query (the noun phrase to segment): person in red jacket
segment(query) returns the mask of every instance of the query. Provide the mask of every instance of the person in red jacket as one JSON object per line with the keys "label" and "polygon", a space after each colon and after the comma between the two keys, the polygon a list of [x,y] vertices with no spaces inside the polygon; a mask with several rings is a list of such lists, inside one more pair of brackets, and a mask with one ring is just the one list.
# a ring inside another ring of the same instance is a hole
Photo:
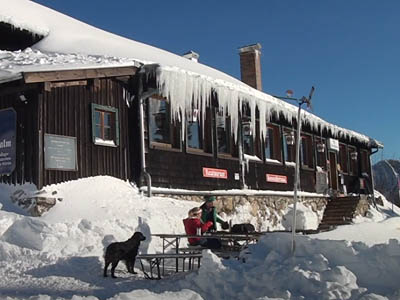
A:
{"label": "person in red jacket", "polygon": [[[190,210],[188,214],[188,218],[184,219],[183,221],[185,229],[187,235],[198,235],[198,228],[202,235],[206,230],[207,232],[210,227],[214,226],[212,221],[208,221],[203,224],[201,220],[202,210],[200,207],[195,207]],[[210,238],[188,238],[189,244],[194,246],[197,245],[208,248],[212,249],[216,249],[221,247],[221,243],[218,239]]]}

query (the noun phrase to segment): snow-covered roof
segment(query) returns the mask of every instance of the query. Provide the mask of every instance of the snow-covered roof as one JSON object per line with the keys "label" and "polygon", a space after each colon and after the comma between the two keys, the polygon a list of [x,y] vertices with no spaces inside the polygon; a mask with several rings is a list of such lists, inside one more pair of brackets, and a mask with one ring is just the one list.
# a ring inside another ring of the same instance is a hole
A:
{"label": "snow-covered roof", "polygon": [[[157,75],[158,82],[162,95],[174,100],[171,104],[173,112],[184,111],[194,106],[203,107],[209,101],[213,90],[217,93],[219,105],[225,109],[230,115],[233,128],[237,128],[238,122],[238,102],[244,101],[249,102],[252,108],[252,121],[254,126],[256,106],[260,112],[261,134],[265,136],[267,123],[273,115],[283,115],[290,123],[297,118],[297,107],[253,88],[237,79],[222,72],[205,65],[155,47],[122,37],[99,29],[31,1],[27,0],[0,0],[1,9],[0,14],[0,21],[10,24],[16,28],[25,30],[45,37],[25,51],[14,52],[0,51],[0,83],[17,78],[24,72],[99,67],[158,64]],[[336,126],[308,112],[303,112],[303,120],[315,130],[326,129],[336,138],[353,138],[372,147],[384,146],[382,144],[362,134]]]}

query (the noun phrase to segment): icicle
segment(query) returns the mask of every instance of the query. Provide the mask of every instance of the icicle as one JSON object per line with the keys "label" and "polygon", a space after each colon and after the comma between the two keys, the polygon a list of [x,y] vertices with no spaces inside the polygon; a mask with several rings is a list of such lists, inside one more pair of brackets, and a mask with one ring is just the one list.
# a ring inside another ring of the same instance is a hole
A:
{"label": "icicle", "polygon": [[[211,96],[214,91],[217,96],[220,110],[224,110],[230,118],[232,132],[235,142],[237,141],[237,129],[239,125],[239,114],[242,114],[242,103],[246,102],[250,105],[251,111],[251,125],[255,130],[256,122],[256,107],[259,111],[260,129],[260,139],[265,138],[267,129],[267,123],[271,121],[274,116],[279,118],[280,115],[291,124],[297,117],[298,107],[278,99],[247,86],[243,85],[235,85],[224,81],[182,70],[176,67],[169,67],[161,66],[157,71],[157,84],[163,96],[171,100],[171,116],[173,120],[181,120],[184,125],[185,123],[186,114],[195,108],[200,109],[203,129],[206,112],[206,107],[210,106]],[[333,137],[342,138],[353,138],[363,143],[370,144],[371,142],[370,138],[364,135],[337,126],[329,123],[303,109],[302,114],[302,122],[310,125],[311,129],[316,131],[323,130],[330,132]]]}

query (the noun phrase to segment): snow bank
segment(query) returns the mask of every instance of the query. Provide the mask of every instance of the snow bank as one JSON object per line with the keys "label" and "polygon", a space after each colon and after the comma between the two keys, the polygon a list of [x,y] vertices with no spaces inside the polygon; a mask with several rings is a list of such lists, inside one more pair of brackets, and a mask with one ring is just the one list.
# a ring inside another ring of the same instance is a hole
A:
{"label": "snow bank", "polygon": [[208,258],[213,254],[205,255],[205,262],[199,272],[186,276],[185,280],[178,283],[182,288],[189,287],[209,299],[257,299],[267,295],[269,297],[283,299],[355,299],[359,296],[374,293],[389,296],[399,295],[400,290],[397,282],[400,264],[400,245],[398,240],[392,240],[386,245],[377,245],[370,248],[362,243],[349,243],[345,241],[322,241],[299,235],[296,239],[296,252],[293,257],[290,251],[291,235],[286,233],[271,233],[261,239],[258,244],[248,247],[252,254],[247,258],[246,263],[226,261],[222,265],[220,261],[214,262]]}

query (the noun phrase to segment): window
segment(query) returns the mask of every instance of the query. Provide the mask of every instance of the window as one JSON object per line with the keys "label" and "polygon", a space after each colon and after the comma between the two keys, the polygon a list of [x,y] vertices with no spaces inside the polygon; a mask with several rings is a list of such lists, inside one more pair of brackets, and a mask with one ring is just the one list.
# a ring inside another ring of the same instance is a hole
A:
{"label": "window", "polygon": [[281,139],[280,130],[279,126],[269,124],[267,128],[266,137],[264,141],[264,152],[265,160],[271,162],[280,162],[282,161],[281,146]]}
{"label": "window", "polygon": [[347,146],[344,144],[340,143],[339,146],[339,162],[340,170],[344,173],[348,173],[348,157]]}
{"label": "window", "polygon": [[170,106],[166,99],[160,98],[150,97],[148,103],[148,120],[149,132],[150,144],[152,147],[175,148],[181,149],[180,148],[179,127],[175,124],[171,122]]}
{"label": "window", "polygon": [[188,148],[198,149],[202,149],[203,148],[203,144],[202,133],[200,123],[199,113],[198,109],[194,109],[189,113],[188,114],[186,120],[187,140],[187,144]]}
{"label": "window", "polygon": [[230,154],[230,125],[229,118],[225,115],[223,110],[216,112],[216,120],[217,142],[217,149],[218,153],[226,154]]}
{"label": "window", "polygon": [[108,146],[114,147],[119,145],[119,134],[118,109],[112,107],[104,106],[92,103],[91,107],[92,115],[92,135],[93,143],[97,145]]}
{"label": "window", "polygon": [[290,165],[294,165],[295,161],[295,133],[296,132],[291,129],[287,128],[283,128],[283,147],[284,159],[285,163],[289,164]]}
{"label": "window", "polygon": [[348,155],[350,159],[349,168],[349,174],[352,175],[358,175],[358,156],[356,148],[352,146],[348,146]]}
{"label": "window", "polygon": [[302,135],[301,137],[300,154],[301,158],[302,166],[306,168],[312,168],[314,167],[313,156],[313,145],[312,136],[308,135]]}
{"label": "window", "polygon": [[326,140],[323,138],[319,137],[315,137],[314,139],[315,141],[316,161],[316,163],[317,167],[322,168],[322,170],[326,171],[327,169],[326,147]]}
{"label": "window", "polygon": [[366,150],[362,150],[360,151],[361,159],[361,172],[369,174],[370,165],[369,164],[369,160],[368,151]]}
{"label": "window", "polygon": [[[210,109],[206,109],[205,118],[205,122],[201,122],[203,117],[198,109],[194,108],[191,112],[187,113],[186,122],[186,138],[187,150],[190,152],[205,152],[212,153],[212,147],[210,113]],[[204,127],[203,129],[202,124]]]}
{"label": "window", "polygon": [[[251,113],[249,105],[244,105],[242,113],[243,113],[242,124],[242,130],[243,152],[244,154],[249,156],[248,158],[256,160],[261,160],[262,156],[262,148],[260,142],[260,138],[259,121],[257,117],[255,123],[254,121],[255,127],[254,129],[251,120]],[[256,116],[258,115],[258,111],[256,111]]]}
{"label": "window", "polygon": [[219,154],[233,156],[237,157],[238,149],[237,145],[234,142],[231,125],[231,118],[225,113],[223,109],[216,112],[216,122],[217,144],[217,153]]}

